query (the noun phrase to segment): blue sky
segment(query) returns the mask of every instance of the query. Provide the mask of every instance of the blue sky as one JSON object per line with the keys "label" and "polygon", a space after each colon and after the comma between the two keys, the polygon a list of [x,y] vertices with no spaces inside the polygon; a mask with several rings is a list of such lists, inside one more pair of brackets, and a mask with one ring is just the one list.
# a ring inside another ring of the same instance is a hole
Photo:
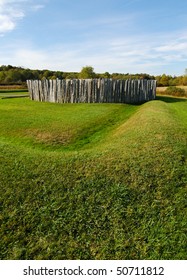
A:
{"label": "blue sky", "polygon": [[108,72],[112,73],[116,72],[121,73],[147,73],[155,75],[159,75],[165,73],[171,75],[183,75],[187,64],[187,0],[181,0],[96,0],[92,1],[80,0],[0,0],[0,65],[9,65],[21,66],[25,68],[38,69],[45,69],[65,71],[80,71],[83,66],[91,65],[97,73]]}

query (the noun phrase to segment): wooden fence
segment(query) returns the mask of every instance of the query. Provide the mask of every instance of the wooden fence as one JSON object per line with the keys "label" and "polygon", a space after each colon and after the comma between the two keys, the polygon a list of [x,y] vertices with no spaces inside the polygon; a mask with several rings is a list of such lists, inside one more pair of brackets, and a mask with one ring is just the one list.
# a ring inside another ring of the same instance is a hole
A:
{"label": "wooden fence", "polygon": [[46,102],[67,103],[127,103],[134,104],[143,102],[155,99],[156,93],[156,80],[124,80],[102,79],[89,79],[55,80],[49,80],[45,79],[43,80],[27,80],[27,84],[31,99],[34,100]]}

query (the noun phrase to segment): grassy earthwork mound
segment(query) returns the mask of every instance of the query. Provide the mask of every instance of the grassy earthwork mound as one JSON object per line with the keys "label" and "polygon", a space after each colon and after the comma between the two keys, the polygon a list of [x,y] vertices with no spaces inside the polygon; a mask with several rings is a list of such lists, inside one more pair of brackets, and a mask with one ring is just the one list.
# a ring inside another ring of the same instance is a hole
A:
{"label": "grassy earthwork mound", "polygon": [[156,100],[140,105],[112,104],[58,104],[42,103],[31,101],[27,98],[0,99],[0,200],[1,204],[0,255],[1,259],[186,259],[187,197],[187,99],[160,97]]}

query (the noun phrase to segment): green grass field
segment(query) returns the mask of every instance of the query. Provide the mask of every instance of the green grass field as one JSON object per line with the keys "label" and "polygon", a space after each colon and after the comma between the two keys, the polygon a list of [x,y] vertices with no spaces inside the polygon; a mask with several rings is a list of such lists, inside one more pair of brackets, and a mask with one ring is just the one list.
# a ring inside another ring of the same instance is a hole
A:
{"label": "green grass field", "polygon": [[28,91],[29,90],[24,89],[20,90],[20,89],[15,90],[17,89],[8,89],[4,88],[4,89],[0,87],[0,99],[11,98],[18,97],[22,97],[29,96]]}
{"label": "green grass field", "polygon": [[0,259],[145,259],[187,259],[187,227],[187,100],[162,96],[155,100],[138,106],[121,104],[60,104],[42,103],[31,101],[27,98],[0,99],[0,200],[1,204],[0,253]]}

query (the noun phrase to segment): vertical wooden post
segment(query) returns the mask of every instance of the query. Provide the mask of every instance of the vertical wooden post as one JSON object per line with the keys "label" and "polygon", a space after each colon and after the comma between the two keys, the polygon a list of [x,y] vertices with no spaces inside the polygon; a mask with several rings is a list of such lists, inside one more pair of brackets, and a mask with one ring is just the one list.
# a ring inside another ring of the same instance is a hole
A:
{"label": "vertical wooden post", "polygon": [[63,103],[75,103],[79,102],[90,103],[96,102],[98,103],[105,102],[109,103],[113,102],[118,103],[138,103],[155,99],[156,95],[156,80],[123,80],[101,79],[87,79],[83,80],[79,79],[67,80],[51,80],[43,79],[42,81],[34,80],[27,80],[27,85],[31,100],[44,101]]}

